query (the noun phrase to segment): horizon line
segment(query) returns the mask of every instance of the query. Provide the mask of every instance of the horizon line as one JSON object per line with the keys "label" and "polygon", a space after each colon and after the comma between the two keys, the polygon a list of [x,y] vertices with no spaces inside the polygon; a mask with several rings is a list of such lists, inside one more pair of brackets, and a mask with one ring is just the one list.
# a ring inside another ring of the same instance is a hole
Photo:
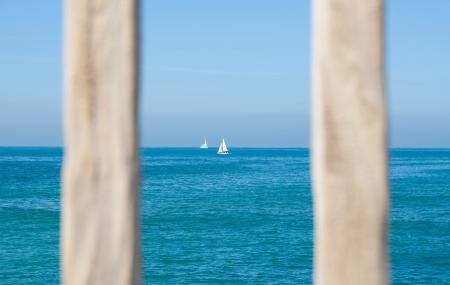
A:
{"label": "horizon line", "polygon": [[[312,147],[306,146],[234,146],[229,149],[238,148],[243,148],[264,149],[309,149]],[[58,145],[53,146],[51,145],[0,145],[0,148],[64,148],[64,146]],[[450,149],[450,146],[428,146],[424,147],[420,146],[388,146],[387,149]],[[199,149],[199,146],[138,146],[139,149],[152,148],[160,148],[177,149],[184,148],[195,149]],[[220,147],[215,145],[208,148],[216,148]]]}

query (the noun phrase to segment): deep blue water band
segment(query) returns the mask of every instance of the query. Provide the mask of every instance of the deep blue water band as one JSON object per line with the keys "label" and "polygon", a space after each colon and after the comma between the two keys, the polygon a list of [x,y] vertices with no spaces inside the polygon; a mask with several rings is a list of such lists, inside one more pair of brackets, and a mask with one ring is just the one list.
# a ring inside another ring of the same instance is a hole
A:
{"label": "deep blue water band", "polygon": [[[265,149],[231,148],[232,156],[218,156],[215,149],[166,148],[142,149],[142,236],[144,277],[147,284],[308,284],[312,282],[312,264],[313,228],[308,149]],[[0,148],[0,284],[59,284],[59,244],[60,172],[62,153],[61,148]],[[450,236],[450,149],[392,149],[390,164],[391,194],[391,215],[390,244],[393,284],[449,284]]]}

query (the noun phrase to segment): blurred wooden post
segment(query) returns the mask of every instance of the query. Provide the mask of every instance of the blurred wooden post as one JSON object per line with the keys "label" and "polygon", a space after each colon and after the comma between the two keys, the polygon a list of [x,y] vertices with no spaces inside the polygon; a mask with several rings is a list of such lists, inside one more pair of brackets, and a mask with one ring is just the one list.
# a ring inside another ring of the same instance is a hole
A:
{"label": "blurred wooden post", "polygon": [[64,284],[140,284],[140,257],[138,211],[138,159],[137,136],[138,64],[138,0],[66,0],[65,6],[65,154],[63,176],[62,211],[62,280]]}
{"label": "blurred wooden post", "polygon": [[313,172],[315,215],[315,274],[315,284],[352,285],[388,284],[387,237],[388,189],[387,175],[386,118],[384,88],[384,0],[314,0],[313,83],[314,104],[313,131]]}

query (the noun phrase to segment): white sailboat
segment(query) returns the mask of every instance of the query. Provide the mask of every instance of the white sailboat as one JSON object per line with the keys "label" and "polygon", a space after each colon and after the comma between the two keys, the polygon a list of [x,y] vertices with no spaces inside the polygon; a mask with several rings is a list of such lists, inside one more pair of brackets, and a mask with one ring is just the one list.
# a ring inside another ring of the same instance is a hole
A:
{"label": "white sailboat", "polygon": [[229,152],[226,145],[224,138],[223,138],[221,142],[220,146],[217,153],[222,155],[226,155],[230,153]]}
{"label": "white sailboat", "polygon": [[207,149],[208,147],[208,145],[205,137],[204,143],[199,147],[202,149]]}

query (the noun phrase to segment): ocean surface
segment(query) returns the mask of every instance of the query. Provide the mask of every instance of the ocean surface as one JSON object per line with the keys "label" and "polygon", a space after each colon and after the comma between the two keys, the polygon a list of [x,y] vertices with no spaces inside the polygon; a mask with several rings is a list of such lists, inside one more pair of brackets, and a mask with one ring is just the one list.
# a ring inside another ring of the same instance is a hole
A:
{"label": "ocean surface", "polygon": [[[146,284],[312,284],[312,257],[313,235],[311,186],[308,149],[242,149],[234,148],[231,155],[225,157],[216,155],[214,149],[142,149],[142,220],[143,275]],[[58,148],[0,148],[0,284],[59,284],[59,261],[60,178],[62,150]],[[391,224],[390,231],[391,279],[393,284],[450,284],[450,149],[393,149],[391,153]]]}

